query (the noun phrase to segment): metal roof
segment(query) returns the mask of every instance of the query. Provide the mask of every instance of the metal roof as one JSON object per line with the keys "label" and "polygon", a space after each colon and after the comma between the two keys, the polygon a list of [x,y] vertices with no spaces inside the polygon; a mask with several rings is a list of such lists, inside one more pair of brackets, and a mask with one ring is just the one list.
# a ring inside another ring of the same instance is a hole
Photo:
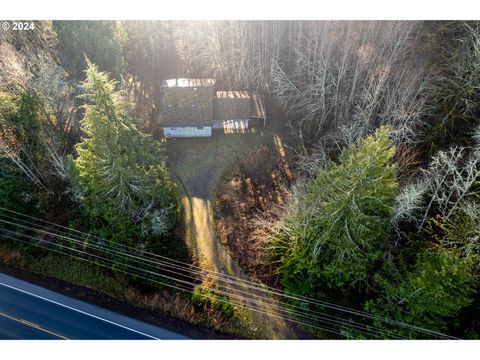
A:
{"label": "metal roof", "polygon": [[215,84],[216,80],[212,78],[196,79],[184,78],[179,78],[177,79],[168,79],[163,81],[161,85],[162,88],[188,87],[211,87],[215,86]]}
{"label": "metal roof", "polygon": [[250,102],[250,96],[248,92],[238,91],[227,91],[223,92],[217,92],[214,101],[214,116],[216,120],[230,120],[249,119],[251,107]]}
{"label": "metal roof", "polygon": [[248,91],[235,91],[231,90],[229,91],[216,91],[216,98],[223,99],[246,99],[250,98],[250,95]]}

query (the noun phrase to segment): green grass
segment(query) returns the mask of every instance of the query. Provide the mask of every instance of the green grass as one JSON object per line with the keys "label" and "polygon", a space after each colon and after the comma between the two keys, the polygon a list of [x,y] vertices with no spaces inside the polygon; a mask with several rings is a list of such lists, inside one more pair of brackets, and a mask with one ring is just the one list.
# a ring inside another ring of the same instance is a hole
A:
{"label": "green grass", "polygon": [[191,297],[192,301],[199,303],[207,302],[215,309],[219,311],[224,315],[228,317],[232,317],[235,312],[235,307],[229,302],[228,298],[213,293],[211,290],[200,287],[195,287]]}
{"label": "green grass", "polygon": [[34,259],[30,254],[31,259],[25,259],[24,265],[25,270],[55,278],[70,283],[74,285],[81,286],[101,292],[114,297],[123,298],[125,291],[125,287],[122,282],[109,272],[91,264],[62,256],[49,254],[43,257]]}
{"label": "green grass", "polygon": [[170,141],[167,145],[170,166],[176,175],[183,181],[187,181],[192,177],[205,172],[210,174],[214,181],[208,183],[210,192],[214,189],[216,182],[231,165],[236,160],[241,158],[267,140],[272,134],[269,129],[262,129],[262,132],[243,134],[215,134],[210,138],[202,138],[178,139],[174,141]]}

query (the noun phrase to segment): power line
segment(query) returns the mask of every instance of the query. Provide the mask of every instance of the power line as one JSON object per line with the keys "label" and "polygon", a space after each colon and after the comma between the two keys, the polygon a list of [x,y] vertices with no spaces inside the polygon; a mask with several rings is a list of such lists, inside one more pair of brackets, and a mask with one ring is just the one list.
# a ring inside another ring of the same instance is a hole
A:
{"label": "power line", "polygon": [[[321,320],[326,317],[338,322],[338,317],[326,314],[322,314],[322,317],[318,317],[318,313],[310,309],[306,309],[294,304],[284,304],[284,307],[280,307],[276,304],[271,304],[274,308],[294,314],[302,317],[313,318]],[[98,246],[89,244],[78,240],[71,239],[64,236],[49,232],[42,229],[36,229],[22,225],[18,225],[24,228],[40,232],[44,234],[70,241],[74,241],[75,243],[96,248],[98,249]],[[348,319],[349,326],[365,330],[369,332],[381,333],[388,336],[398,337],[399,336],[382,329],[370,329],[365,325]],[[128,259],[125,257],[133,257],[135,262],[139,263],[143,261],[151,261],[150,259],[146,259],[130,254],[125,254],[115,250],[113,250],[116,256],[121,255],[124,259]],[[181,271],[190,272],[189,269],[178,267],[177,265],[161,264],[154,262],[158,266],[164,271],[166,271],[178,275],[178,273],[169,269],[162,268],[162,266],[172,267]],[[251,296],[251,293],[223,285],[217,284],[216,286],[224,287],[224,289],[241,293]],[[208,274],[198,274],[194,276],[189,274],[185,275],[195,280],[203,280],[199,275],[208,276]],[[270,302],[273,300],[262,295],[253,295],[257,298]],[[17,224],[0,219],[0,221],[11,225],[15,225]],[[243,286],[244,284],[237,280],[236,285]],[[221,293],[224,295],[231,295],[224,292]],[[259,287],[257,290],[263,291]],[[345,319],[342,320],[344,325]],[[225,280],[219,279],[221,281]]]}
{"label": "power line", "polygon": [[[195,272],[198,275],[208,276],[227,283],[229,282],[244,287],[249,287],[262,292],[300,301],[304,303],[309,303],[367,318],[381,321],[388,324],[400,326],[439,337],[446,338],[453,338],[453,337],[426,329],[421,328],[408,324],[398,322],[394,320],[383,318],[356,310],[314,299],[300,296],[294,296],[280,292],[276,289],[270,287],[262,288],[256,284],[248,280],[240,279],[224,274],[204,269],[156,254],[145,252],[143,254],[151,255],[151,258],[139,257],[125,252],[121,255],[139,259],[143,262],[152,262],[158,266],[174,268],[181,271]],[[117,246],[118,245],[125,249],[129,248],[138,251],[138,249],[121,244],[116,244],[102,238],[88,234],[40,219],[2,208],[0,209],[12,213],[60,228],[65,229],[70,232],[74,232],[90,238],[97,239],[97,244],[107,245],[109,249],[101,249],[105,252],[112,251],[112,245],[117,253],[119,253]],[[32,222],[19,219],[4,214],[4,216],[37,226],[41,225]],[[289,307],[286,311],[299,315],[297,310],[292,310],[292,305],[289,303]],[[307,316],[305,310],[310,310],[296,306],[305,312],[299,316]],[[157,260],[152,260],[152,257],[163,259],[163,261]],[[327,314],[323,314],[332,318],[341,319]],[[89,243],[81,242],[85,246],[91,246]],[[386,330],[377,331],[377,332],[386,334]],[[50,235],[58,237],[58,234],[48,233]],[[244,293],[246,292],[236,289],[232,290]],[[72,241],[72,238],[66,238],[60,234],[60,236]],[[265,297],[262,298],[269,301],[273,300]],[[359,324],[353,321],[353,325]],[[285,311],[285,307],[280,309]],[[347,322],[352,323],[351,319]],[[136,260],[138,264],[141,261]],[[366,327],[362,323],[361,326]],[[163,268],[164,272],[167,269]]]}
{"label": "power line", "polygon": [[[417,327],[411,326],[407,324],[403,324],[402,322],[402,325],[406,325],[414,330],[418,330]],[[420,328],[421,331],[426,332],[432,332],[429,330]],[[50,223],[51,224],[58,227],[64,228],[66,227],[62,227],[61,225]],[[93,238],[97,238],[101,240],[105,243],[106,242],[108,243],[105,239],[96,237]],[[449,337],[445,335],[440,333],[441,337]],[[357,312],[353,309],[348,309],[347,307],[348,310],[354,310],[348,312]],[[256,287],[261,291],[265,291],[266,290]],[[66,229],[74,231],[76,230],[67,228]],[[244,279],[242,279],[241,281],[243,286]],[[388,321],[389,319],[386,320],[390,323],[391,323],[394,321]],[[26,216],[24,217],[30,217],[28,216],[24,215]],[[75,232],[82,233],[77,231]],[[40,220],[42,219],[38,219],[36,220]],[[283,295],[285,294],[281,294],[279,295]],[[302,299],[299,300],[303,301]],[[89,235],[87,234],[86,234],[87,236]],[[291,311],[291,309],[288,310]],[[24,214],[19,214],[22,215]],[[322,304],[323,306],[323,301]],[[344,307],[339,307],[342,308]]]}
{"label": "power line", "polygon": [[[315,329],[332,333],[342,336],[346,336],[345,335],[330,328],[321,327],[317,325],[303,322],[298,320],[285,317],[280,315],[274,314],[255,308],[250,307],[242,303],[223,300],[217,296],[213,295],[217,301],[230,305],[234,305],[265,315],[272,316],[291,322],[310,327]],[[2,234],[3,237],[24,243],[28,245],[44,249],[45,250],[53,251],[59,254],[72,257],[82,261],[85,261],[98,266],[104,267],[112,271],[111,266],[103,264],[77,256],[44,246],[37,244],[32,244],[31,242],[18,239],[14,237]],[[193,290],[190,290],[181,286],[171,284],[146,277],[142,275],[130,272],[120,269],[115,269],[115,271],[123,273],[127,275],[133,276],[157,283],[158,284],[178,290],[194,294]],[[208,300],[208,295],[195,293],[195,295],[207,298]],[[212,290],[208,288],[203,288],[207,290]]]}
{"label": "power line", "polygon": [[[265,290],[266,289],[273,294],[304,302],[331,308],[337,310],[342,310],[350,313],[354,315],[362,315],[377,320],[384,320],[389,322],[394,320],[379,317],[365,312],[312,298],[304,296],[282,292],[275,288],[262,284],[261,288],[258,287],[259,284],[246,279],[241,279],[242,283],[251,284],[253,288]],[[138,248],[133,247],[123,244],[119,244],[91,234],[86,233],[57,224],[6,209],[0,207],[0,210],[4,210],[22,216],[46,223],[53,226],[84,235],[82,239],[89,238],[98,239],[99,243],[106,244],[111,247],[121,246],[125,249],[130,249],[134,251],[138,251]],[[171,262],[183,265],[190,269],[193,268],[204,273],[214,274],[219,277],[233,279],[235,282],[238,278],[230,275],[206,269],[157,254],[148,252],[142,250],[142,254],[149,255],[156,258],[163,259],[168,262]],[[33,223],[29,222],[31,224],[38,225]]]}
{"label": "power line", "polygon": [[[202,286],[198,284],[174,278],[140,268],[129,265],[125,265],[133,269],[133,270],[146,272],[150,274],[165,278],[172,281],[176,281],[189,286],[199,286],[207,290],[215,292],[225,296],[233,296],[243,301],[250,302],[253,300],[254,304],[257,299],[252,299],[211,288]],[[304,318],[308,320],[312,317],[321,322],[329,324],[342,325],[346,325],[345,320],[334,316],[326,315],[321,316],[317,314],[309,315],[302,314],[297,311],[296,315]],[[67,247],[61,244],[54,243],[52,244],[63,249],[71,250],[78,253],[89,255],[101,260],[109,262],[110,266],[115,262],[114,260],[76,249]],[[370,329],[364,325],[349,321],[347,326],[370,333],[370,335],[378,335],[380,332],[375,329]],[[286,313],[288,316],[292,309],[285,308],[274,304],[269,304],[269,306]],[[3,230],[9,233],[19,236],[27,237],[34,240],[42,241],[41,239],[24,234],[19,234],[13,231],[7,230]],[[133,274],[130,270],[129,274],[136,276],[138,276],[138,273]],[[399,337],[394,334],[387,334],[395,337]],[[56,236],[56,234],[48,233],[49,235]],[[273,299],[263,298],[269,301]],[[291,319],[283,318],[290,321]],[[310,325],[303,322],[302,324]],[[49,247],[41,247],[47,249]],[[42,233],[47,233],[41,230]]]}

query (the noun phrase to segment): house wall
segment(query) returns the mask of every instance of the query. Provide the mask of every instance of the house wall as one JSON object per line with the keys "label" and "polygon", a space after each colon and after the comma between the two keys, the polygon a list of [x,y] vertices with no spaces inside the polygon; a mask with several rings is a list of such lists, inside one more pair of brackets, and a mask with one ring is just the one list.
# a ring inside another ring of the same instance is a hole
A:
{"label": "house wall", "polygon": [[170,138],[185,137],[183,138],[192,137],[212,137],[212,127],[163,127],[163,131],[166,138]]}

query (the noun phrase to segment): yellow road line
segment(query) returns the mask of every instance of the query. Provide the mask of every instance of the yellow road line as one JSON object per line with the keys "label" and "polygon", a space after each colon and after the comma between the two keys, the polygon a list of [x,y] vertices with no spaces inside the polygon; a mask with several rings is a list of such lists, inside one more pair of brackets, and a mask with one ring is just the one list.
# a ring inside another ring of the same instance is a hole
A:
{"label": "yellow road line", "polygon": [[53,335],[62,339],[64,339],[68,340],[68,338],[51,331],[43,328],[40,326],[34,323],[32,323],[26,320],[16,318],[0,312],[0,316],[10,319],[28,326],[39,330],[49,334]]}

